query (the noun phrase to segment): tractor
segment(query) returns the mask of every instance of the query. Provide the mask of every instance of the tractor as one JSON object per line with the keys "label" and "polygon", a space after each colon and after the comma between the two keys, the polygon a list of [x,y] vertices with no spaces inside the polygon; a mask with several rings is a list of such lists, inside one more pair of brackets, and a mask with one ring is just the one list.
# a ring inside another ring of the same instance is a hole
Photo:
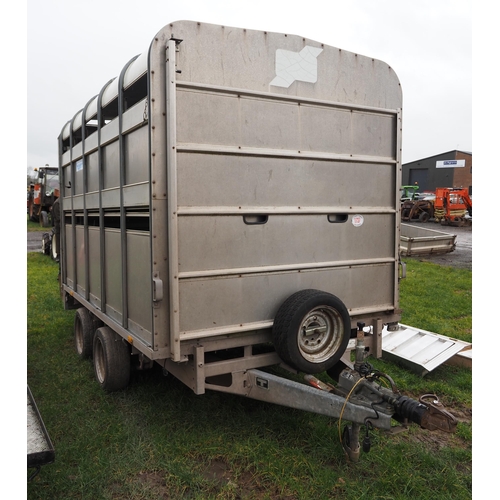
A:
{"label": "tractor", "polygon": [[55,201],[59,196],[59,183],[58,168],[47,166],[35,168],[35,171],[38,172],[38,180],[35,184],[31,185],[28,192],[27,209],[30,220],[34,222],[39,222],[41,227],[47,227],[51,225],[51,208]]}
{"label": "tractor", "polygon": [[400,191],[400,196],[401,202],[403,202],[409,200],[413,200],[417,198],[418,196],[419,187],[416,183],[415,185],[405,185],[401,186]]}
{"label": "tractor", "polygon": [[409,185],[407,186],[402,186],[400,190],[401,196],[401,220],[411,222],[426,222],[434,216],[434,206],[432,200],[419,194],[419,185]]}

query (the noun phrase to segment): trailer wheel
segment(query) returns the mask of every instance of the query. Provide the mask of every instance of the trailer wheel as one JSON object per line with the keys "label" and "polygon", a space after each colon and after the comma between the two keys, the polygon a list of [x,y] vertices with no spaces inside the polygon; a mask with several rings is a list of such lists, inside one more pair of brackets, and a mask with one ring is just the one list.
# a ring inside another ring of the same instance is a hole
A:
{"label": "trailer wheel", "polygon": [[297,370],[307,373],[318,373],[331,369],[340,359],[346,350],[350,335],[350,319],[347,309],[341,300],[332,294],[323,291],[307,289],[298,292],[289,297],[279,309],[274,322],[272,334],[274,346],[281,359]]}
{"label": "trailer wheel", "polygon": [[82,307],[77,310],[75,315],[74,326],[75,346],[78,356],[83,359],[87,359],[91,357],[93,348],[93,339],[95,331],[92,315],[86,308]]}
{"label": "trailer wheel", "polygon": [[94,337],[93,350],[94,371],[97,381],[104,390],[111,392],[121,390],[127,387],[130,377],[130,372],[131,368],[130,361],[130,350],[128,345],[124,343],[120,336],[108,327],[105,326],[97,329]]}
{"label": "trailer wheel", "polygon": [[51,240],[51,252],[50,250],[52,260],[58,261],[57,260],[59,259],[58,250],[58,243],[57,238],[58,240],[58,236],[56,233],[52,233]]}

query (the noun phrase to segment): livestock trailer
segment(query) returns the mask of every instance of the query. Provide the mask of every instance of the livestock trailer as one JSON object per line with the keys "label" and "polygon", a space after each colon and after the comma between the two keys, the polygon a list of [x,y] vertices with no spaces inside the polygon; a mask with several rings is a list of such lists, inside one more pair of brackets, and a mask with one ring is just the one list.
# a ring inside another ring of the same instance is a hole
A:
{"label": "livestock trailer", "polygon": [[[65,307],[78,309],[75,318],[76,350],[81,357],[92,356],[98,382],[107,390],[123,389],[129,382],[130,364],[144,368],[156,362],[200,395],[210,388],[336,416],[345,405],[345,418],[357,424],[374,417],[377,427],[389,428],[394,407],[379,414],[368,404],[360,405],[314,387],[321,385],[313,375],[322,372],[337,374],[339,366],[350,368],[346,349],[351,336],[380,357],[382,328],[400,321],[398,286],[400,277],[399,236],[399,189],[401,182],[402,91],[396,74],[386,63],[297,36],[183,21],[166,25],[156,34],[147,50],[126,63],[118,76],[108,81],[63,127],[59,139],[62,216],[61,221],[61,286]],[[285,380],[262,370],[277,364],[307,375],[313,387]]]}

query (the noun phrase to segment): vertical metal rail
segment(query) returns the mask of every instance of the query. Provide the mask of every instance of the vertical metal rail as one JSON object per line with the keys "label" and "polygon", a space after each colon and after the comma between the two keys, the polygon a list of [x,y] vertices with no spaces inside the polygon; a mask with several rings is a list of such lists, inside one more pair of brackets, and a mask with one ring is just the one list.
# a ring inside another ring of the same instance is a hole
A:
{"label": "vertical metal rail", "polygon": [[103,150],[101,140],[101,133],[104,120],[102,113],[102,99],[104,91],[113,80],[109,80],[101,90],[98,96],[97,107],[97,115],[98,127],[97,132],[98,136],[98,165],[99,187],[99,218],[100,270],[100,283],[101,289],[100,304],[101,310],[104,314],[106,311],[106,284],[105,261],[105,225],[104,212],[102,200],[102,192],[104,188],[104,169]]}
{"label": "vertical metal rail", "polygon": [[60,211],[61,216],[60,221],[60,231],[59,235],[60,241],[59,260],[60,278],[60,284],[65,283],[66,281],[66,265],[65,267],[66,252],[60,250],[65,248],[65,243],[64,214],[63,199],[64,201],[65,178],[62,166],[64,150],[63,149],[63,136],[64,126],[59,137],[59,156],[58,173],[59,171]]}
{"label": "vertical metal rail", "polygon": [[[144,119],[147,120],[148,134],[148,176],[149,184],[148,188],[149,222],[149,248],[150,270],[150,275],[152,278],[150,284],[150,295],[152,299],[154,298],[154,279],[155,269],[153,239],[153,226],[154,212],[155,210],[153,206],[153,191],[152,187],[153,183],[152,144],[152,132],[150,114],[152,109],[151,96],[152,91],[151,64],[150,56],[148,56],[147,67],[147,91],[146,106],[144,112]],[[151,345],[154,351],[157,347],[155,344],[155,331],[156,327],[155,322],[155,305],[153,300],[153,305],[151,309]]]}
{"label": "vertical metal rail", "polygon": [[178,215],[177,183],[176,102],[176,49],[179,41],[171,38],[166,45],[166,94],[167,170],[167,204],[169,271],[169,287],[170,293],[169,297],[170,317],[170,345],[174,361],[180,361],[180,312],[178,254]]}
{"label": "vertical metal rail", "polygon": [[394,300],[395,309],[399,309],[399,279],[400,251],[401,215],[400,206],[399,191],[402,181],[402,110],[400,107],[397,111],[396,120],[396,152],[395,160],[396,158],[395,193],[395,220],[395,265],[394,288],[395,293]]}
{"label": "vertical metal rail", "polygon": [[75,185],[75,178],[76,172],[73,155],[73,149],[75,145],[73,135],[73,124],[76,117],[79,113],[76,113],[71,121],[70,128],[70,159],[71,179],[72,181],[70,185],[71,207],[71,224],[72,238],[73,268],[73,285],[72,287],[73,291],[77,292],[77,256],[76,233],[76,217],[74,207]]}
{"label": "vertical metal rail", "polygon": [[[170,349],[170,317],[168,277],[169,269],[167,203],[167,131],[166,77],[166,41],[156,37],[151,44],[148,57],[148,120],[151,176],[150,189],[150,212],[151,278],[152,314],[153,324],[152,337],[154,350]],[[169,352],[168,357],[173,357],[173,353]]]}
{"label": "vertical metal rail", "polygon": [[129,66],[139,56],[135,56],[125,65],[120,74],[118,86],[118,112],[119,128],[118,132],[119,148],[120,191],[120,230],[121,240],[122,292],[122,325],[126,330],[128,327],[128,284],[127,269],[128,263],[127,240],[127,227],[126,210],[124,204],[124,187],[126,183],[125,168],[125,142],[123,132],[123,115],[125,111],[124,90],[123,88],[124,76]]}
{"label": "vertical metal rail", "polygon": [[88,179],[87,164],[85,152],[86,128],[86,118],[85,118],[88,107],[94,98],[95,96],[88,101],[82,111],[82,152],[83,184],[83,198],[84,220],[84,250],[85,272],[85,299],[89,302],[90,292],[89,290],[90,286],[90,274],[89,267],[90,263],[89,252],[89,239],[88,216],[87,203]]}

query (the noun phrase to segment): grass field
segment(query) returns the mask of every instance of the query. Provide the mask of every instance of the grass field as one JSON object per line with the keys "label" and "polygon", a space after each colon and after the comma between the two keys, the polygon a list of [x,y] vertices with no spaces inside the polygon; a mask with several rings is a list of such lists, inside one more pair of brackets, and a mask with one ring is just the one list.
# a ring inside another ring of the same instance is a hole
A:
{"label": "grass field", "polygon": [[[199,397],[174,378],[164,376],[161,370],[134,373],[128,389],[112,394],[103,393],[95,381],[91,362],[79,360],[73,348],[73,311],[64,311],[58,292],[58,267],[50,258],[37,253],[28,253],[27,344],[27,380],[55,448],[55,463],[43,466],[40,472],[27,486],[28,499],[253,499],[257,500],[388,499],[469,499],[472,495],[472,374],[468,369],[443,365],[423,378],[384,360],[369,360],[378,368],[391,375],[403,393],[416,397],[424,393],[436,393],[460,421],[454,435],[426,431],[414,426],[395,437],[379,431],[372,432],[372,450],[353,465],[347,462],[340,443],[336,420],[212,391]],[[404,323],[469,341],[472,337],[471,272],[408,259],[407,279],[402,282],[401,293]]]}
{"label": "grass field", "polygon": [[50,230],[50,226],[49,228],[45,227],[42,227],[39,222],[34,222],[28,219],[27,222],[27,231],[30,232],[45,232]]}

